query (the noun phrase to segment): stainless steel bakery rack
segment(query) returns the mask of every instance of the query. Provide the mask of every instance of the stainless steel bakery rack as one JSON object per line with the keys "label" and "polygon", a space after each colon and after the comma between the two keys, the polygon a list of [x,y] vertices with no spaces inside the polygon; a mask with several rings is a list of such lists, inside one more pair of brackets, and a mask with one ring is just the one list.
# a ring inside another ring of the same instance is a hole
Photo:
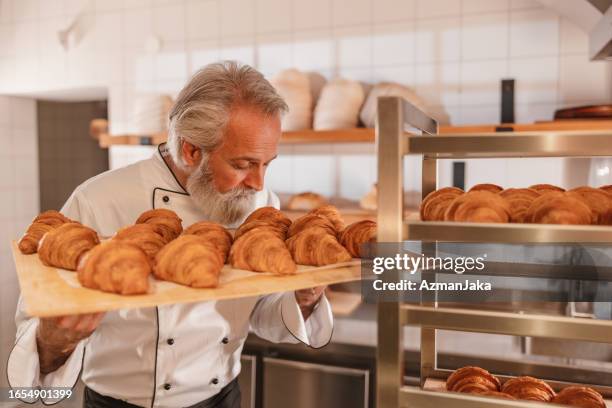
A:
{"label": "stainless steel bakery rack", "polygon": [[[612,156],[612,131],[495,133],[467,135],[437,135],[437,122],[399,97],[381,97],[378,101],[378,117],[376,131],[378,166],[378,242],[400,242],[406,240],[517,243],[586,242],[612,242],[612,231],[611,227],[510,224],[488,224],[410,221],[403,218],[403,160],[405,155],[419,155],[422,159],[422,197],[437,188],[437,159],[453,158],[572,157]],[[519,401],[503,400],[456,393],[431,391],[423,388],[427,379],[445,379],[451,371],[437,368],[436,329],[577,340],[607,343],[612,343],[612,321],[540,314],[521,314],[510,311],[495,311],[440,307],[434,302],[407,305],[399,302],[380,302],[378,307],[377,392],[376,399],[378,408],[404,407],[505,408],[542,408],[548,405]],[[421,387],[404,384],[403,347],[402,332],[405,325],[421,326],[420,350],[421,358],[420,367]],[[597,376],[567,369],[568,382],[572,382],[576,378],[593,378]],[[552,368],[529,366],[529,374],[545,376]],[[611,387],[594,386],[610,396]],[[553,387],[568,383],[563,382],[549,381]]]}

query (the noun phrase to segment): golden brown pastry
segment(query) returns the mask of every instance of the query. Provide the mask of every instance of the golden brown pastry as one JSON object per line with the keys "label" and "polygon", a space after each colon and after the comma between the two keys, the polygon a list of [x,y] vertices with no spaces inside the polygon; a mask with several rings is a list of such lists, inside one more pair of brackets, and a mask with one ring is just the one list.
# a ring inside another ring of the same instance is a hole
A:
{"label": "golden brown pastry", "polygon": [[544,381],[528,376],[521,376],[523,377],[518,377],[507,380],[501,387],[501,391],[521,400],[528,400],[546,402],[550,402],[555,395],[554,390]]}
{"label": "golden brown pastry", "polygon": [[223,255],[223,260],[225,264],[233,240],[231,234],[221,225],[217,223],[206,221],[200,221],[189,226],[184,232],[184,234],[191,234],[199,236],[203,238],[217,248]]}
{"label": "golden brown pastry", "polygon": [[487,391],[483,392],[479,392],[478,395],[493,397],[505,399],[516,400],[516,398],[506,393],[494,391]]}
{"label": "golden brown pastry", "polygon": [[256,220],[244,223],[238,228],[234,234],[234,240],[236,240],[246,233],[254,229],[260,230],[265,229],[277,235],[280,239],[285,240],[287,236],[287,230],[285,225],[277,223],[271,223],[267,221]]}
{"label": "golden brown pastry", "polygon": [[130,226],[122,228],[114,235],[113,240],[121,241],[135,245],[145,252],[148,257],[152,261],[157,253],[166,243],[165,239],[163,238],[160,226],[155,224],[135,224]]}
{"label": "golden brown pastry", "polygon": [[557,192],[548,192],[535,199],[525,213],[525,222],[529,223],[552,224],[590,224],[592,220],[592,211],[580,196],[575,193]]}
{"label": "golden brown pastry", "polygon": [[288,231],[287,237],[290,238],[307,228],[314,227],[319,227],[325,229],[330,235],[337,236],[338,232],[330,219],[321,215],[309,213],[299,218],[293,222]]}
{"label": "golden brown pastry", "polygon": [[453,200],[464,193],[464,191],[455,187],[446,187],[434,191],[428,194],[423,200],[420,207],[420,216],[422,221],[443,221],[445,211]]}
{"label": "golden brown pastry", "polygon": [[286,241],[288,247],[294,260],[298,264],[320,266],[332,264],[340,262],[350,261],[352,258],[348,251],[339,243],[335,236],[330,234],[326,229],[319,227],[311,227],[303,230]]}
{"label": "golden brown pastry", "polygon": [[376,222],[368,220],[363,220],[352,224],[345,228],[345,230],[341,233],[339,241],[348,251],[352,257],[361,258],[361,245],[367,243],[376,242],[377,225]]}
{"label": "golden brown pastry", "polygon": [[24,235],[20,240],[18,244],[20,251],[24,254],[31,254],[36,253],[38,246],[40,240],[45,233],[71,220],[55,210],[48,210],[38,215],[32,222]]}
{"label": "golden brown pastry", "polygon": [[563,192],[566,190],[562,188],[554,185],[548,184],[535,184],[528,187],[529,188],[535,190],[542,194],[550,192]]}
{"label": "golden brown pastry", "polygon": [[151,273],[151,263],[146,253],[136,245],[120,240],[111,239],[94,247],[81,258],[77,269],[78,279],[82,286],[93,289],[124,295],[134,295],[147,293],[149,286],[148,278]]}
{"label": "golden brown pastry", "polygon": [[612,194],[600,189],[584,186],[569,190],[569,193],[575,193],[581,196],[584,201],[590,208],[592,212],[592,224],[599,225],[612,225]]}
{"label": "golden brown pastry", "polygon": [[317,208],[327,204],[327,202],[325,198],[319,194],[311,192],[304,192],[298,194],[292,195],[288,203],[287,208],[290,210],[304,210],[309,211]]}
{"label": "golden brown pastry", "polygon": [[69,222],[61,225],[47,232],[40,241],[38,249],[38,254],[40,259],[45,265],[70,270],[76,270],[78,265],[79,258],[86,252],[99,243],[98,235],[94,230],[75,222]]}
{"label": "golden brown pastry", "polygon": [[197,288],[213,288],[218,286],[219,276],[224,264],[223,256],[219,250],[200,236],[194,235],[182,235],[166,245],[157,253],[153,270],[154,275],[159,279]]}
{"label": "golden brown pastry", "polygon": [[271,272],[278,275],[296,274],[297,267],[284,241],[275,234],[269,230],[263,229],[252,229],[235,240],[230,252],[229,261],[233,267],[258,272]]}
{"label": "golden brown pastry", "polygon": [[507,201],[497,194],[486,191],[473,191],[464,194],[454,199],[446,210],[444,218],[447,221],[477,222],[506,223],[510,221],[510,207]]}
{"label": "golden brown pastry", "polygon": [[577,386],[570,386],[563,389],[553,398],[552,403],[568,405],[573,407],[584,408],[606,408],[605,402],[601,394],[595,390],[589,387]]}
{"label": "golden brown pastry", "polygon": [[183,230],[182,225],[182,221],[175,212],[167,209],[154,209],[143,212],[134,223],[139,224],[143,223],[159,225],[160,231],[166,243],[169,242],[179,236]]}
{"label": "golden brown pastry", "polygon": [[540,193],[535,190],[527,188],[510,188],[502,191],[498,194],[508,202],[510,211],[510,222],[519,223],[523,223],[524,221],[527,210],[533,201],[541,195]]}
{"label": "golden brown pastry", "polygon": [[309,212],[309,214],[318,215],[328,218],[332,223],[338,234],[341,231],[345,228],[345,224],[343,219],[340,213],[336,207],[332,205],[324,205]]}
{"label": "golden brown pastry", "polygon": [[498,193],[502,191],[504,189],[500,186],[495,184],[487,183],[480,183],[482,184],[477,184],[468,190],[468,192],[475,191],[488,191],[494,193]]}
{"label": "golden brown pastry", "polygon": [[273,207],[263,207],[256,210],[249,215],[243,223],[244,224],[256,220],[265,221],[279,226],[283,226],[287,229],[291,224],[291,220],[287,217],[279,210]]}
{"label": "golden brown pastry", "polygon": [[456,370],[446,379],[446,389],[449,391],[469,393],[492,391],[500,391],[500,380],[483,368],[471,366],[466,366]]}
{"label": "golden brown pastry", "polygon": [[611,194],[612,194],[612,184],[608,185],[600,186],[599,189],[603,190]]}

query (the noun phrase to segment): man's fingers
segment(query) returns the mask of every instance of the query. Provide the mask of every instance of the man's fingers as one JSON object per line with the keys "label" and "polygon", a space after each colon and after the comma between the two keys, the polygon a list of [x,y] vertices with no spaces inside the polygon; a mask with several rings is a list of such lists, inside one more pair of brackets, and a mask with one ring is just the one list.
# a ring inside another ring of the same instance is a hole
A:
{"label": "man's fingers", "polygon": [[77,315],[70,315],[68,316],[64,316],[60,318],[57,324],[59,328],[70,330],[68,329],[73,329],[78,322],[79,316]]}
{"label": "man's fingers", "polygon": [[101,320],[104,316],[104,313],[95,313],[91,314],[72,315],[59,317],[55,322],[57,327],[65,330],[86,333],[92,332],[97,326]]}
{"label": "man's fingers", "polygon": [[105,315],[105,313],[101,312],[103,313],[94,313],[89,327],[88,328],[89,331],[92,332],[96,329]]}
{"label": "man's fingers", "polygon": [[88,334],[94,331],[103,317],[105,313],[93,313],[91,314],[87,314],[79,315],[79,321],[75,327],[75,330],[82,333]]}

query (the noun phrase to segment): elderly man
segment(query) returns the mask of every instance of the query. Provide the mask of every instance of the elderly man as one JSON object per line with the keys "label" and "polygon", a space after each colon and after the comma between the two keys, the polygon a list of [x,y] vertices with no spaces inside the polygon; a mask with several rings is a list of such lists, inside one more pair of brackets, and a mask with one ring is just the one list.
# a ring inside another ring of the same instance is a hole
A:
{"label": "elderly man", "polygon": [[[20,305],[17,315],[17,341],[8,361],[8,376],[11,387],[73,387],[81,371],[85,389],[85,407],[240,407],[240,393],[236,379],[240,371],[240,355],[250,327],[258,336],[274,342],[302,342],[316,349],[328,343],[332,333],[332,313],[321,288],[253,298],[164,306],[153,308],[43,319],[28,318]],[[213,220],[234,229],[255,209],[264,206],[280,207],[278,198],[264,187],[264,175],[269,164],[277,155],[277,146],[281,133],[280,116],[288,108],[271,85],[253,68],[231,62],[210,65],[197,72],[180,93],[170,115],[168,144],[160,146],[152,158],[92,178],[76,189],[62,210],[65,215],[95,229],[102,236],[110,236],[121,227],[133,223],[141,212],[153,208],[166,208],[176,211],[186,226],[198,220]]]}

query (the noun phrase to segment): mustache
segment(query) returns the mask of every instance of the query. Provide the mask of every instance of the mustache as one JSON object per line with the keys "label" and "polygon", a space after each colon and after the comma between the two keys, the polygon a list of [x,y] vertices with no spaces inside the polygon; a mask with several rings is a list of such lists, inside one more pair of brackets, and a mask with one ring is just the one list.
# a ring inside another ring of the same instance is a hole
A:
{"label": "mustache", "polygon": [[242,218],[253,209],[255,202],[255,195],[257,190],[243,186],[238,186],[224,193],[220,193],[215,186],[212,172],[208,166],[208,159],[204,157],[198,168],[190,175],[187,181],[187,192],[191,195],[192,199],[209,220],[223,224],[232,224]]}

